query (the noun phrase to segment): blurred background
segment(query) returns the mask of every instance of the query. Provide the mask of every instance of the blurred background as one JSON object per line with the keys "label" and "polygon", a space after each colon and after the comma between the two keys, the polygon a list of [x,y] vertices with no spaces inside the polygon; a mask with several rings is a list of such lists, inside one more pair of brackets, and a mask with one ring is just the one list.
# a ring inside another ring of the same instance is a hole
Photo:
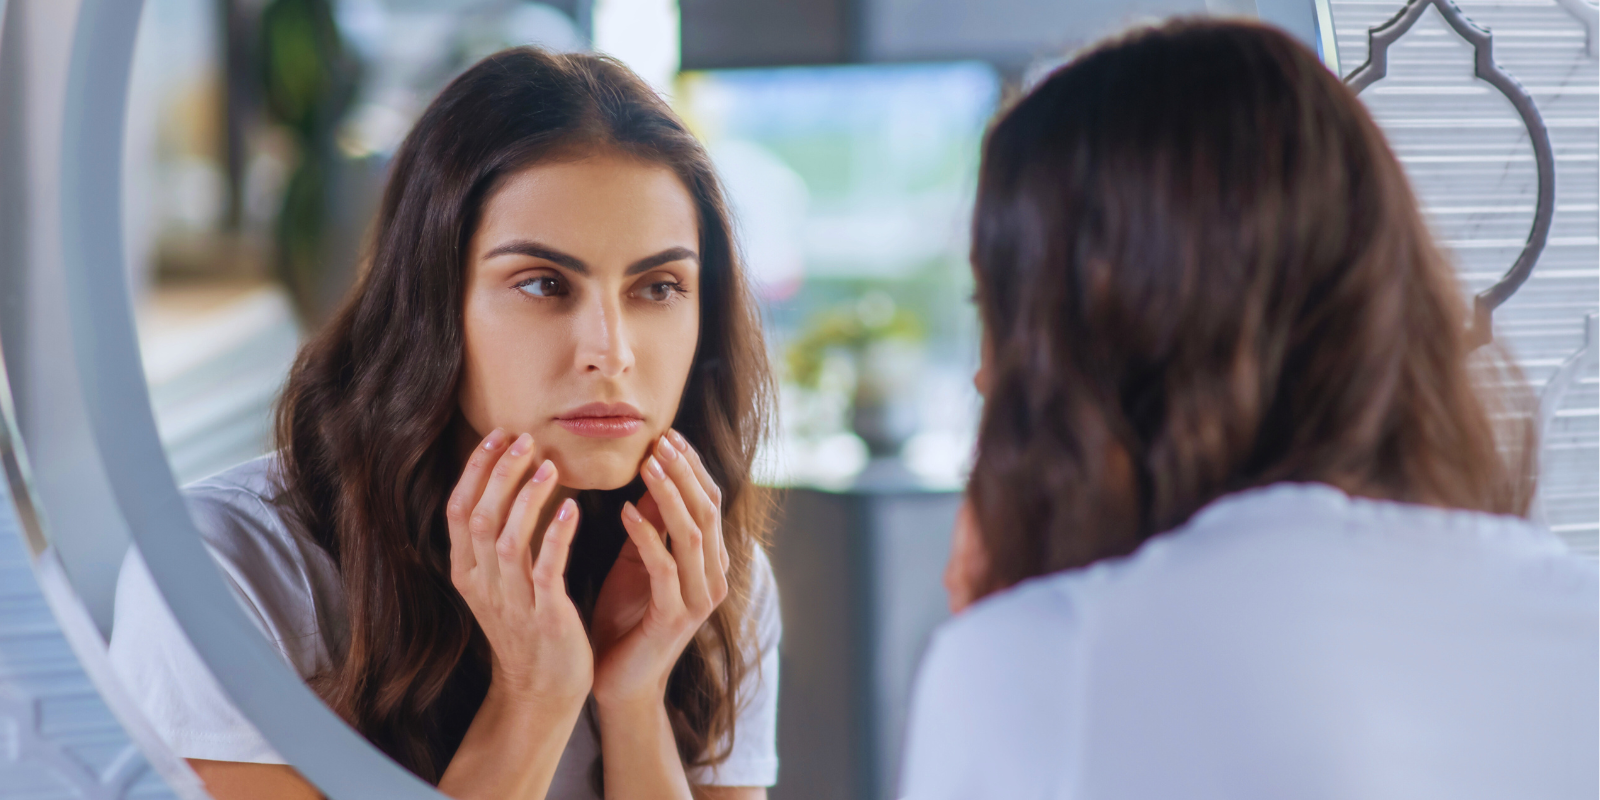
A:
{"label": "blurred background", "polygon": [[[352,282],[389,159],[414,119],[447,81],[480,57],[514,44],[609,53],[627,63],[660,90],[707,145],[726,183],[763,307],[773,362],[781,367],[780,431],[761,458],[762,480],[786,490],[773,556],[787,605],[780,749],[784,765],[776,797],[884,797],[892,785],[905,690],[928,632],[945,615],[938,578],[980,408],[970,382],[978,351],[965,239],[981,137],[994,112],[1081,45],[1137,20],[1179,12],[1268,12],[1284,4],[1190,0],[971,3],[929,0],[144,0],[125,141],[127,265],[156,420],[178,480],[188,482],[267,450],[270,407],[299,342],[324,320]],[[1462,11],[1494,33],[1496,59],[1532,93],[1555,144],[1558,194],[1550,240],[1531,279],[1496,316],[1498,333],[1540,391],[1570,362],[1573,382],[1549,399],[1538,515],[1591,557],[1600,531],[1600,404],[1592,349],[1583,357],[1585,321],[1600,305],[1600,114],[1592,4],[1584,0],[1463,0]],[[1473,51],[1432,12],[1391,51],[1389,76],[1362,94],[1392,141],[1471,293],[1490,285],[1517,257],[1532,219],[1537,182],[1529,136],[1506,99],[1472,75]],[[1332,31],[1296,30],[1342,75],[1366,60],[1366,31],[1399,11],[1402,0],[1316,0],[1332,18]]]}
{"label": "blurred background", "polygon": [[[468,64],[503,47],[530,43],[560,51],[597,50],[620,57],[667,96],[711,151],[729,190],[747,259],[762,301],[774,363],[782,367],[781,432],[762,459],[762,477],[772,483],[846,487],[878,456],[918,487],[958,488],[978,406],[969,378],[977,359],[964,226],[983,127],[1026,64],[973,58],[863,65],[826,49],[839,34],[822,21],[811,53],[793,36],[787,53],[751,47],[737,29],[694,36],[695,11],[664,0],[606,0],[549,4],[495,0],[148,0],[140,28],[128,125],[125,187],[130,279],[139,303],[141,338],[161,431],[180,481],[196,479],[264,451],[268,408],[299,339],[325,318],[354,279],[365,236],[393,151],[435,93]],[[726,25],[736,3],[698,12]]]}

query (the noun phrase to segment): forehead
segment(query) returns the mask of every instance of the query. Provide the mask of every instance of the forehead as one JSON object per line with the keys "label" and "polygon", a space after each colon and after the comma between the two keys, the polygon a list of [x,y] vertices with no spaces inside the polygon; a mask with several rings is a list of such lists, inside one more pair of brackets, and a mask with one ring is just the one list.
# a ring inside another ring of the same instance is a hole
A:
{"label": "forehead", "polygon": [[479,255],[500,244],[517,239],[531,240],[600,264],[616,259],[633,260],[674,246],[698,251],[698,224],[694,201],[680,178],[668,167],[615,152],[600,153],[536,164],[508,177],[487,201],[474,239],[473,252]]}

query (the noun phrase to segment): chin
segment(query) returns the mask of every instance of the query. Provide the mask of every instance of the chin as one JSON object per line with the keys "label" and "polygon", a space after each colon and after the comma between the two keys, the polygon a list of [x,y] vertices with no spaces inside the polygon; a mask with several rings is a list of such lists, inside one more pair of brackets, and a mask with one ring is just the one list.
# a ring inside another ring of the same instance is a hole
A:
{"label": "chin", "polygon": [[573,454],[563,458],[555,456],[560,485],[573,490],[612,490],[621,488],[634,481],[638,474],[640,464],[643,458],[642,454],[630,459],[618,453],[592,453],[579,455]]}

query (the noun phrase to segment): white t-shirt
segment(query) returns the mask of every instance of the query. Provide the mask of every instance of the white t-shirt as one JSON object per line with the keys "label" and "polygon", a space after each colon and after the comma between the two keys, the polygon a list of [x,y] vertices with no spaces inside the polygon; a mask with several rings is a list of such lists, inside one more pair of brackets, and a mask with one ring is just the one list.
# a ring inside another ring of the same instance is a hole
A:
{"label": "white t-shirt", "polygon": [[1173,532],[1154,537],[1133,555],[1028,581],[976,604],[938,629],[915,682],[901,792],[906,800],[1082,798],[1458,800],[1521,798],[1592,800],[1600,793],[1600,618],[1595,564],[1572,555],[1553,533],[1514,518],[1352,498],[1326,485],[1281,484],[1220,499]]}
{"label": "white t-shirt", "polygon": [[[348,640],[342,587],[332,559],[319,545],[291,531],[268,499],[275,493],[269,475],[276,461],[269,454],[186,487],[184,494],[207,547],[233,586],[246,611],[303,679],[327,668]],[[271,764],[286,763],[225,696],[173,619],[136,550],[130,552],[121,569],[115,597],[115,623],[110,646],[111,661],[153,725],[178,755],[187,758]],[[690,779],[711,786],[770,786],[775,784],[778,764],[775,745],[778,655],[781,624],[776,586],[767,557],[759,548],[752,564],[752,608],[757,620],[760,669],[748,671],[729,758],[709,771],[690,774]],[[600,745],[588,714],[581,714],[561,760],[547,797],[556,800],[598,800],[587,777]]]}

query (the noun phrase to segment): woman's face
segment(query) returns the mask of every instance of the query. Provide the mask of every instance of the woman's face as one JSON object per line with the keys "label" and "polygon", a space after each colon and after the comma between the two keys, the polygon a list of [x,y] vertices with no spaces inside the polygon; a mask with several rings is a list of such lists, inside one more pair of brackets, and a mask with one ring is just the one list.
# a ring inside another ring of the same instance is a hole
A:
{"label": "woman's face", "polygon": [[469,247],[464,309],[465,375],[460,394],[461,411],[479,439],[495,428],[533,435],[539,459],[550,458],[559,470],[561,484],[574,489],[615,489],[633,480],[650,443],[666,431],[674,420],[699,337],[698,217],[690,194],[672,170],[611,151],[577,159],[540,164],[510,177],[488,201]]}

